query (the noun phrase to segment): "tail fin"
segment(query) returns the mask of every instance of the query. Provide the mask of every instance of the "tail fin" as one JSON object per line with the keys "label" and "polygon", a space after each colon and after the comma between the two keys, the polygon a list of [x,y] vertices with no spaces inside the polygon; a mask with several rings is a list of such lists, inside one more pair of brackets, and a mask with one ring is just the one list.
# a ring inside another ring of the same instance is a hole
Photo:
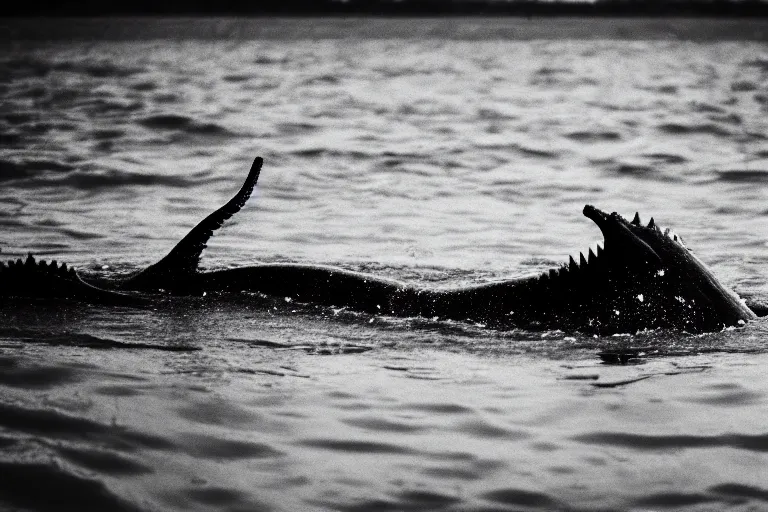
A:
{"label": "tail fin", "polygon": [[209,215],[194,227],[164,258],[127,280],[120,287],[124,289],[167,288],[169,284],[169,278],[182,278],[197,271],[201,255],[214,231],[241,209],[249,198],[257,182],[263,163],[262,157],[256,157],[245,181],[238,193],[223,206]]}

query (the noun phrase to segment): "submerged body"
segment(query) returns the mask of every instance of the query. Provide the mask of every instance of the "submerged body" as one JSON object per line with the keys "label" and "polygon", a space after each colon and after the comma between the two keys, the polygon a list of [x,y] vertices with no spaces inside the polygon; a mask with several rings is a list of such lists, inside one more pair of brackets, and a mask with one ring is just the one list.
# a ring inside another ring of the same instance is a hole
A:
{"label": "submerged body", "polygon": [[242,188],[231,200],[192,229],[165,258],[135,275],[119,280],[93,278],[84,280],[72,271],[37,262],[30,256],[26,262],[0,264],[0,296],[69,297],[93,302],[127,304],[152,300],[152,296],[132,294],[163,291],[172,295],[193,295],[248,292],[283,298],[294,302],[349,309],[368,313],[407,317],[421,316],[479,323],[493,328],[556,329],[603,334],[632,333],[645,329],[666,328],[697,332],[716,331],[728,326],[741,325],[757,316],[736,294],[724,287],[676,236],[662,231],[652,221],[646,226],[641,225],[638,216],[630,223],[616,213],[609,215],[591,206],[584,207],[584,214],[598,225],[604,234],[604,247],[562,267],[536,276],[458,288],[428,289],[370,275],[331,267],[293,264],[270,264],[207,272],[197,270],[200,256],[213,232],[244,205],[256,184],[263,161],[257,157]]}

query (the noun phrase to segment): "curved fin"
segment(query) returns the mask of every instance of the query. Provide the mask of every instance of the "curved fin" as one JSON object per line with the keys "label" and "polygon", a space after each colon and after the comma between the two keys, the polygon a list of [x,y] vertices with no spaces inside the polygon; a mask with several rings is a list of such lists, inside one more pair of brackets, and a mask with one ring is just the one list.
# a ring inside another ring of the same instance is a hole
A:
{"label": "curved fin", "polygon": [[128,288],[135,286],[143,287],[145,279],[152,279],[151,284],[153,288],[162,288],[168,284],[161,281],[154,281],[159,277],[193,275],[197,270],[201,255],[214,231],[241,209],[249,198],[257,182],[263,163],[262,157],[256,157],[245,181],[238,193],[224,205],[209,215],[199,223],[162,259],[126,281],[121,287]]}

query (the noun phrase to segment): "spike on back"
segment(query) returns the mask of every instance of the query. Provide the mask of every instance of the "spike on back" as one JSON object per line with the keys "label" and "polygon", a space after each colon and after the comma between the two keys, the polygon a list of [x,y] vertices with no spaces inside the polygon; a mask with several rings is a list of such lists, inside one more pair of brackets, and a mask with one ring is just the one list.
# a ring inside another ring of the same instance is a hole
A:
{"label": "spike on back", "polygon": [[632,224],[639,226],[641,225],[641,221],[638,212],[636,212],[634,217],[632,221]]}
{"label": "spike on back", "polygon": [[18,272],[24,274],[36,273],[55,274],[62,276],[72,275],[76,275],[74,268],[68,268],[66,262],[59,267],[57,261],[53,260],[49,262],[44,260],[37,260],[30,252],[25,259],[9,260],[7,262],[0,262],[0,272],[9,271]]}

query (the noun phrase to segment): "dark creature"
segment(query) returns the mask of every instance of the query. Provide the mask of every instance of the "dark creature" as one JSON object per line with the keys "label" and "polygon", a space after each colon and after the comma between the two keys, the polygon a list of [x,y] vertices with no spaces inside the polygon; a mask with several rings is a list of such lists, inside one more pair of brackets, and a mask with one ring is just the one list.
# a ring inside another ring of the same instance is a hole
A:
{"label": "dark creature", "polygon": [[135,305],[174,296],[248,292],[289,299],[293,302],[401,317],[427,317],[479,323],[494,329],[562,330],[601,334],[632,333],[647,329],[674,329],[694,333],[718,331],[726,327],[742,325],[768,312],[768,308],[756,304],[754,311],[732,291],[723,286],[710,271],[683,243],[679,236],[661,230],[652,219],[647,225],[641,224],[638,213],[631,222],[616,213],[608,214],[588,204],[582,212],[602,230],[604,245],[559,268],[534,276],[457,288],[428,289],[370,275],[327,266],[292,264],[269,264],[203,272],[198,269],[200,257],[214,231],[244,206],[256,184],[264,160],[256,158],[242,188],[230,201],[199,223],[160,261],[135,274],[121,279],[82,277],[64,265],[36,261],[30,254],[27,259],[0,265],[0,297],[69,298],[99,304]]}

